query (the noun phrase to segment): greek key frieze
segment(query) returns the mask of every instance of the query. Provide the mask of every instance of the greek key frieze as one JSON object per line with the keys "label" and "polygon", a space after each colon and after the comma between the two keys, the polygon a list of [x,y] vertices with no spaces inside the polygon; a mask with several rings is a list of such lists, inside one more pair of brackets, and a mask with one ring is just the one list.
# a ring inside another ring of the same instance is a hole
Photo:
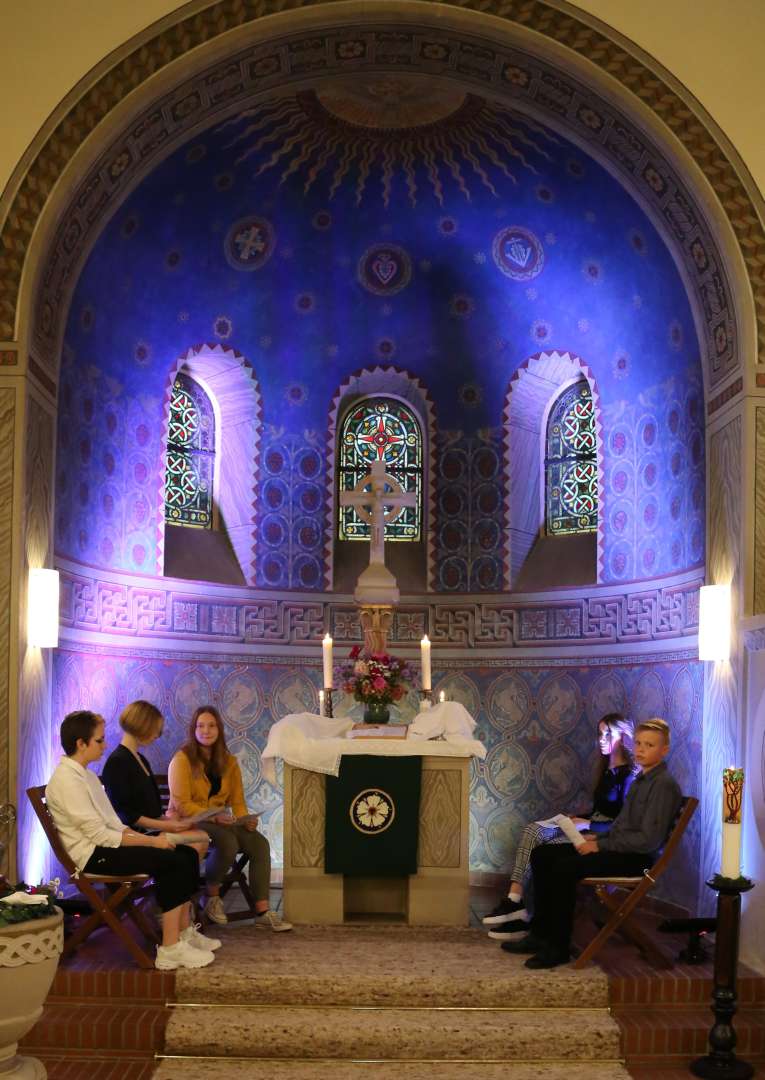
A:
{"label": "greek key frieze", "polygon": [[[138,583],[113,571],[108,579],[62,569],[61,625],[74,631],[154,638],[161,636],[189,641],[293,646],[317,645],[328,629],[338,646],[360,643],[363,637],[357,609],[349,597],[328,595],[323,598],[278,594],[256,597],[246,588],[216,596],[216,587],[200,585],[195,593],[187,592],[179,582]],[[435,644],[455,648],[502,650],[545,647],[638,644],[695,635],[698,624],[698,579],[685,574],[686,579],[662,588],[644,588],[618,593],[593,586],[591,595],[565,599],[550,595],[514,601],[510,595],[488,600],[462,596],[445,599],[417,598],[395,610],[389,640],[394,648],[414,648],[426,632]]]}

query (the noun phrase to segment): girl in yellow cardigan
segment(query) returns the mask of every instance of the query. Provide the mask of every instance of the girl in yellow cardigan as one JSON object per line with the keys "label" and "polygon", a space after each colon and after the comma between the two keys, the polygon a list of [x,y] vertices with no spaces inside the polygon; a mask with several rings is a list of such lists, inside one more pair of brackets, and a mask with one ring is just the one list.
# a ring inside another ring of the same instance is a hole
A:
{"label": "girl in yellow cardigan", "polygon": [[191,720],[187,742],[174,756],[169,766],[168,778],[170,791],[169,816],[190,818],[219,807],[221,812],[198,824],[209,834],[213,847],[207,860],[206,875],[208,900],[205,912],[212,921],[222,925],[228,922],[220,895],[220,883],[240,851],[249,856],[249,886],[255,901],[256,913],[255,925],[278,932],[293,929],[269,905],[270,873],[270,847],[267,838],[257,830],[258,817],[249,813],[245,804],[241,772],[236,757],[227,750],[222,719],[214,707],[205,704],[196,710]]}

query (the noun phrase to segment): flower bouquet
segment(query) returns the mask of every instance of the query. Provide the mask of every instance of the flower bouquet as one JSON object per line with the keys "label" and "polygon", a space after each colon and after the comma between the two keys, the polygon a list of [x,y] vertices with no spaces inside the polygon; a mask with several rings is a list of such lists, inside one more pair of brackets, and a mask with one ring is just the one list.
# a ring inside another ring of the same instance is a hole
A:
{"label": "flower bouquet", "polygon": [[385,724],[389,719],[389,704],[400,701],[405,695],[408,687],[413,681],[414,673],[407,661],[384,653],[362,654],[361,646],[354,646],[351,650],[348,661],[337,668],[337,680],[343,690],[365,705],[364,723]]}

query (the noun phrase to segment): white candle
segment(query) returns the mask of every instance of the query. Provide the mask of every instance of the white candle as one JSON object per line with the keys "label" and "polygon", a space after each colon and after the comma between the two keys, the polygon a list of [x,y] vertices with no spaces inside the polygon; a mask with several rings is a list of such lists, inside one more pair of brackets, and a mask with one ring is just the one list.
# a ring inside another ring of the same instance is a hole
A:
{"label": "white candle", "polygon": [[322,642],[323,656],[323,668],[324,688],[329,689],[333,688],[332,654],[333,640],[327,632]]}
{"label": "white candle", "polygon": [[441,690],[439,694],[439,701],[440,703],[444,703],[446,699],[445,691]]}
{"label": "white candle", "polygon": [[741,875],[741,810],[743,799],[743,771],[732,766],[723,770],[722,827],[722,856],[721,877],[736,879]]}
{"label": "white candle", "polygon": [[431,680],[431,644],[426,634],[421,641],[422,690],[431,690],[432,685]]}
{"label": "white candle", "polygon": [[324,690],[319,690],[319,715],[323,717],[325,714],[325,694]]}

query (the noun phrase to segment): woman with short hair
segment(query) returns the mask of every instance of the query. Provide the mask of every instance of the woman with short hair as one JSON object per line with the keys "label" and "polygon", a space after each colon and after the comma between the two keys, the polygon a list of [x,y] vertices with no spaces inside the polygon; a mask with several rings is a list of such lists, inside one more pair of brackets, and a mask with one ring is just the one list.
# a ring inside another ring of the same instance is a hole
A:
{"label": "woman with short hair", "polygon": [[112,806],[98,778],[88,767],[101,759],[105,742],[103,717],[87,709],[67,714],[61,726],[60,738],[65,753],[46,787],[46,802],[62,841],[78,872],[90,873],[101,876],[147,874],[153,877],[161,915],[162,943],[157,949],[155,965],[160,970],[203,967],[213,961],[212,942],[197,934],[189,934],[189,902],[199,889],[199,866],[197,854],[192,848],[182,845],[174,846],[165,834],[153,836],[125,827]]}
{"label": "woman with short hair", "polygon": [[220,895],[220,884],[240,851],[249,857],[249,884],[256,908],[255,925],[279,932],[293,929],[269,905],[270,877],[270,846],[266,837],[257,831],[258,817],[249,813],[245,803],[241,773],[237,759],[227,748],[222,718],[214,706],[204,705],[196,709],[190,723],[187,741],[171,760],[168,773],[170,793],[169,814],[187,818],[215,809],[220,811],[199,825],[211,838],[213,847],[206,863],[207,915],[213,922],[224,924],[228,921]]}

